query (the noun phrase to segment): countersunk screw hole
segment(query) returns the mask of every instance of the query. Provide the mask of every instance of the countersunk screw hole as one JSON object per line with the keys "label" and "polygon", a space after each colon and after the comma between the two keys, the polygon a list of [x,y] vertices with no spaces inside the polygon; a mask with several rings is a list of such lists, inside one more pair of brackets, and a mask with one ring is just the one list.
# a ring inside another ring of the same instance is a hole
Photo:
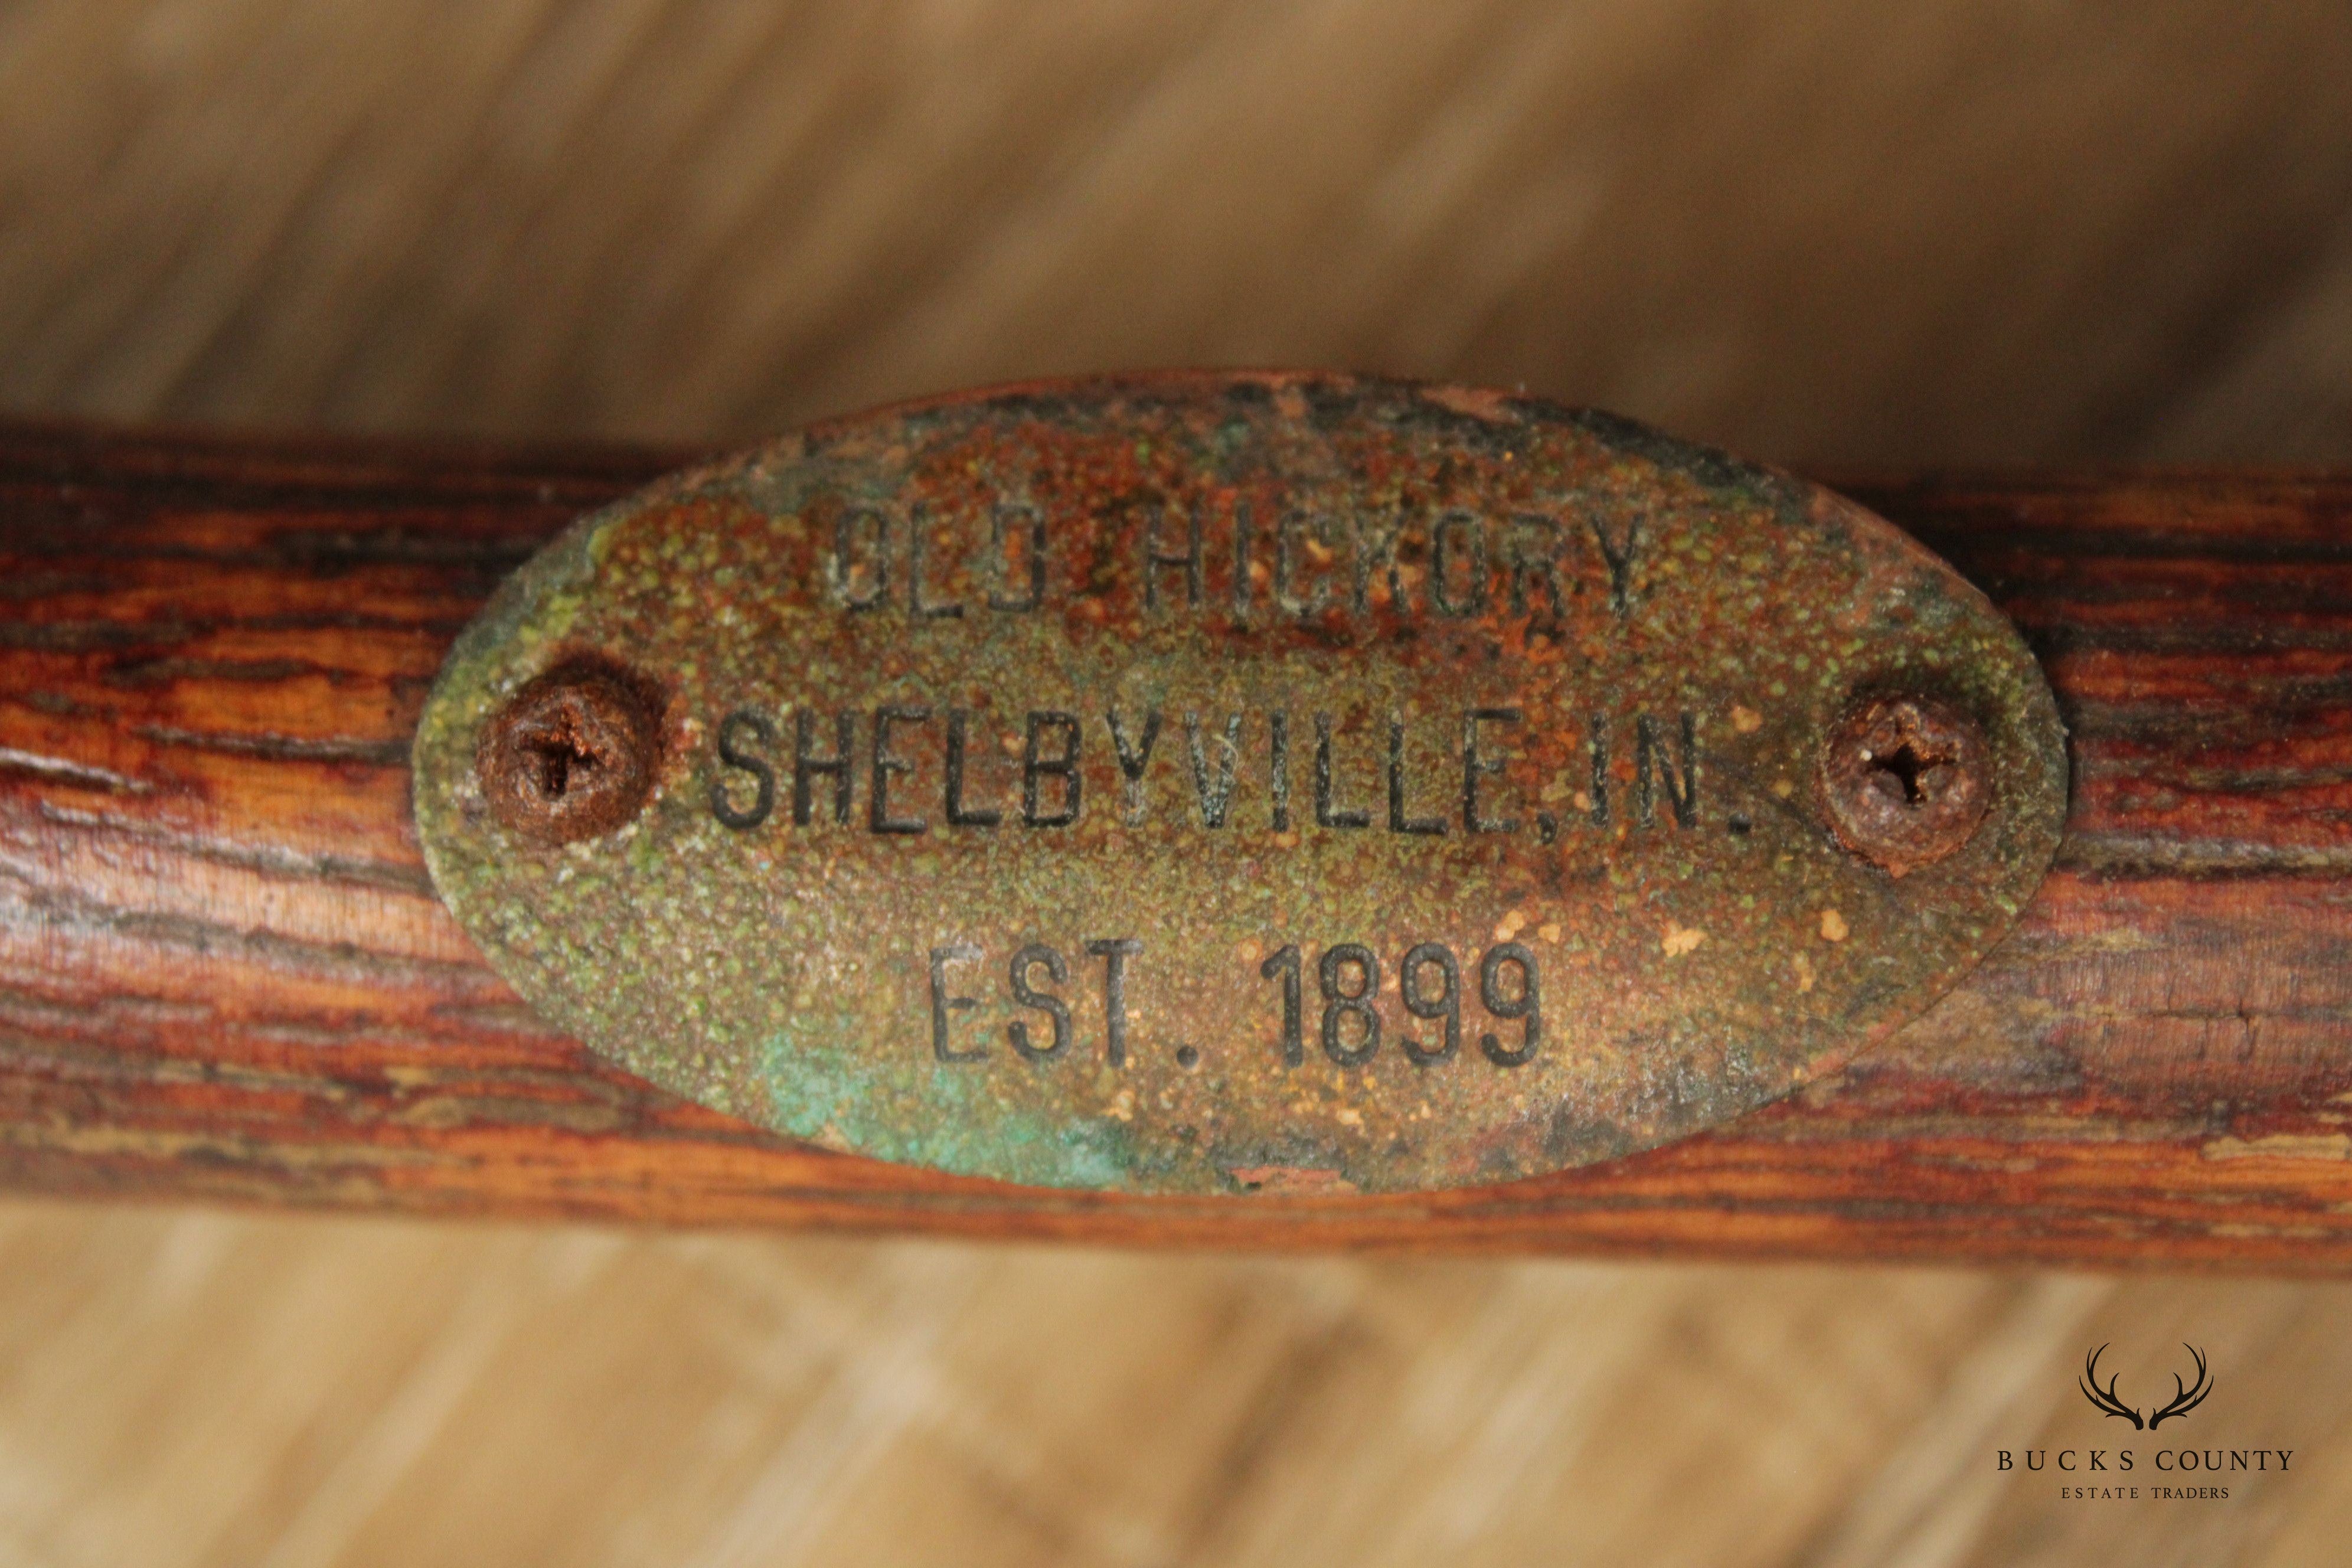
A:
{"label": "countersunk screw hole", "polygon": [[1977,721],[1947,701],[1918,696],[1877,696],[1856,702],[1832,729],[1822,755],[1822,792],[1829,825],[1843,847],[1898,878],[1952,854],[1973,837],[1989,806],[1990,756]]}
{"label": "countersunk screw hole", "polygon": [[575,658],[527,682],[486,725],[478,749],[477,770],[486,798],[501,823],[521,837],[558,845],[609,832],[635,816],[652,790],[660,762],[662,701],[656,689],[628,670],[608,660]]}

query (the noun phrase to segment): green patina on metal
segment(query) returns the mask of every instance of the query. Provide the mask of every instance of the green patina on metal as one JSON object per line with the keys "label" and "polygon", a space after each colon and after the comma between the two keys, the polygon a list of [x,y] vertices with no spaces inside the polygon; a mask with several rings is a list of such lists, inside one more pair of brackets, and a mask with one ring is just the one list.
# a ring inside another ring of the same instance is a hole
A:
{"label": "green patina on metal", "polygon": [[[1051,383],[943,398],[825,426],[667,482],[584,520],[521,570],[457,643],[415,741],[415,815],[436,886],[493,963],[541,1014],[633,1072],[727,1113],[838,1150],[1022,1183],[1143,1192],[1400,1191],[1508,1180],[1627,1153],[1723,1121],[1789,1091],[1920,1013],[2006,932],[2055,853],[2065,801],[2063,736],[2047,685],[2020,638],[1980,594],[1889,525],[1822,489],[1613,418],[1522,396],[1329,375],[1197,374]],[[1945,734],[1973,724],[1957,847],[1874,864],[1853,834],[1952,783],[1938,756],[1823,759],[1838,735]],[[530,796],[613,779],[596,748],[639,732],[660,740],[627,821],[558,841],[528,820]],[[572,670],[591,671],[581,702],[645,702],[644,726],[562,705]],[[1890,793],[1840,842],[1825,790]]]}

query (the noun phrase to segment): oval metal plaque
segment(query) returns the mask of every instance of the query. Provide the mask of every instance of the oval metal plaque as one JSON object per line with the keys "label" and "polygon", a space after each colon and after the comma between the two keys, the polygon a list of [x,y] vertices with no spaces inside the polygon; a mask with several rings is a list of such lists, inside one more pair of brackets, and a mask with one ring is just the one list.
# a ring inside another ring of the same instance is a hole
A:
{"label": "oval metal plaque", "polygon": [[1979,593],[1888,524],[1822,489],[1610,417],[1520,396],[1328,375],[1191,374],[1079,381],[949,397],[823,426],[680,478],[585,519],[518,573],[459,642],[429,700],[415,746],[415,816],[436,885],[492,963],[543,1016],[634,1072],[710,1107],[834,1149],[1022,1183],[1146,1192],[1394,1191],[1503,1181],[1625,1153],[1715,1124],[1780,1095],[1921,1012],[2006,931],[2055,852],[2065,797],[2063,733],[2048,688],[2022,642]]}

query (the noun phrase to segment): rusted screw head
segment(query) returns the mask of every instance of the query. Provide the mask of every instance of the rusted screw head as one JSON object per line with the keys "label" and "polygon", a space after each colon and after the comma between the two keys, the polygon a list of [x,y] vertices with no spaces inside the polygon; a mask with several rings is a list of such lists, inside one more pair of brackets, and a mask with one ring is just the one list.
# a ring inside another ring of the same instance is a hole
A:
{"label": "rusted screw head", "polygon": [[1858,702],[1833,728],[1822,757],[1822,781],[1829,823],[1842,846],[1897,877],[1947,857],[1970,839],[1990,805],[1988,751],[1981,731],[1971,719],[1947,702],[1919,696],[1879,696]]}
{"label": "rusted screw head", "polygon": [[484,727],[475,763],[485,798],[500,823],[520,836],[544,844],[563,844],[613,831],[633,818],[644,805],[656,776],[661,742],[658,699],[645,684],[616,666],[579,660],[552,668],[524,685]]}

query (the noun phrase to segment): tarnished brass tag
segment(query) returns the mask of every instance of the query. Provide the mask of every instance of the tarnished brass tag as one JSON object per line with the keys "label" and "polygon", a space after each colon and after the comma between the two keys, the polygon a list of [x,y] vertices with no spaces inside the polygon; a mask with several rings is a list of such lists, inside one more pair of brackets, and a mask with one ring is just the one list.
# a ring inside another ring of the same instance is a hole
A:
{"label": "tarnished brass tag", "polygon": [[830,1148],[1022,1183],[1158,1193],[1420,1189],[1507,1180],[1625,1153],[1720,1122],[1780,1095],[1921,1012],[2005,932],[2051,862],[2065,806],[2064,739],[2049,689],[2023,643],[1979,593],[1885,522],[1821,489],[1614,418],[1509,395],[1328,375],[1198,374],[1075,381],[954,396],[824,426],[668,482],[585,519],[522,569],[458,642],[432,695],[415,743],[415,816],[436,887],[490,961],[542,1015],[630,1070],[701,1103]]}

